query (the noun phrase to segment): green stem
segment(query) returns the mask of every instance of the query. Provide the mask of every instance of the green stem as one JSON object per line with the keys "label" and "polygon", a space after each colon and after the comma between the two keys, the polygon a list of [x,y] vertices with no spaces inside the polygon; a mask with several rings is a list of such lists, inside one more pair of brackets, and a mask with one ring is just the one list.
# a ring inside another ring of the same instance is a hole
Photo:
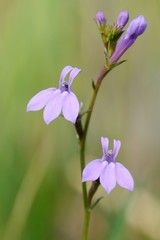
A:
{"label": "green stem", "polygon": [[[80,157],[81,175],[85,166],[85,154],[86,138],[90,121],[94,106],[97,95],[103,79],[107,75],[110,70],[111,69],[108,69],[104,66],[100,72],[98,77],[97,78],[96,83],[94,89],[93,95],[88,109],[88,113],[85,121],[84,128],[83,130],[82,125],[81,118],[80,114],[78,117],[75,125],[77,133],[79,137],[80,143]],[[90,210],[91,202],[92,198],[94,194],[93,195],[89,196],[88,192],[87,194],[87,189],[86,182],[83,182],[82,185],[83,200],[84,208],[84,220],[83,231],[82,240],[87,240],[88,238],[88,232],[89,226],[90,214],[91,208]]]}
{"label": "green stem", "polygon": [[86,212],[85,210],[84,220],[84,224],[83,231],[82,240],[87,240],[88,239],[87,235],[88,236],[89,225],[90,217],[90,212],[89,208]]}
{"label": "green stem", "polygon": [[83,140],[83,145],[85,145],[86,139],[86,137],[90,121],[91,116],[93,111],[94,106],[97,95],[102,82],[102,81],[107,74],[110,70],[111,69],[108,69],[104,66],[100,72],[98,77],[97,78],[97,79],[93,95],[89,106],[88,113],[85,123],[84,129]]}

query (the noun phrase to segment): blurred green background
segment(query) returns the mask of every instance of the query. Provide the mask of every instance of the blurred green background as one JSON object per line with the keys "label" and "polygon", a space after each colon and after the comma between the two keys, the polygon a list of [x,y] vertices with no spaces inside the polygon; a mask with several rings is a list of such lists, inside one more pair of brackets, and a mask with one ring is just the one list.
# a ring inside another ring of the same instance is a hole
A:
{"label": "blurred green background", "polygon": [[0,240],[76,240],[81,239],[83,212],[80,177],[78,146],[74,128],[71,124],[60,117],[47,126],[42,119],[42,111],[26,113],[26,106],[30,98],[39,91],[52,86],[57,87],[61,70],[66,65],[77,66],[83,70],[76,79],[73,85],[73,89],[86,110],[92,93],[91,79],[95,79],[104,63],[103,48],[94,18],[97,11],[102,10],[106,13],[110,25],[114,22],[119,12],[128,9],[131,19],[143,14],[149,23],[146,31],[129,50],[122,59],[127,59],[126,63],[120,66],[110,73],[103,83],[97,100],[88,134],[86,160],[88,162],[102,155],[100,136],[108,136],[112,144],[113,139],[121,139],[122,145],[117,161],[122,162],[133,174],[135,181],[135,191],[131,193],[118,187],[108,196],[101,187],[96,196],[105,196],[92,214],[89,236],[93,240],[160,240],[160,129],[159,125],[160,121],[160,81],[159,77],[160,67],[160,1],[142,0],[104,0],[76,0],[27,0],[0,0],[0,76],[1,102],[0,161]]}

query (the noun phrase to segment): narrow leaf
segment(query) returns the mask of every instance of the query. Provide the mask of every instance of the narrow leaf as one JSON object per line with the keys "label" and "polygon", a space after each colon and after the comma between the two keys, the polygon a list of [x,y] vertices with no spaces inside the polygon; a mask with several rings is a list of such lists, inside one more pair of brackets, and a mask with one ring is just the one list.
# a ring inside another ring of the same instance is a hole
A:
{"label": "narrow leaf", "polygon": [[103,197],[102,195],[101,197],[96,200],[91,206],[90,209],[93,209],[95,206],[96,208],[96,206],[100,201]]}

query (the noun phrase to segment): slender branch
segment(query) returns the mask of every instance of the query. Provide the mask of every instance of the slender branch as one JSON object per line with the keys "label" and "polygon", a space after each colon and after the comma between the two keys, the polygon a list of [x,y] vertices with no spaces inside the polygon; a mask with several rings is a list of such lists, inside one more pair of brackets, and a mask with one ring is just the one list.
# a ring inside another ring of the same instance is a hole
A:
{"label": "slender branch", "polygon": [[94,91],[89,107],[87,117],[85,123],[84,129],[83,140],[83,144],[85,148],[85,145],[86,137],[89,125],[90,120],[93,110],[95,102],[99,89],[101,85],[102,81],[107,74],[110,70],[111,69],[107,69],[105,65],[100,72],[97,78]]}

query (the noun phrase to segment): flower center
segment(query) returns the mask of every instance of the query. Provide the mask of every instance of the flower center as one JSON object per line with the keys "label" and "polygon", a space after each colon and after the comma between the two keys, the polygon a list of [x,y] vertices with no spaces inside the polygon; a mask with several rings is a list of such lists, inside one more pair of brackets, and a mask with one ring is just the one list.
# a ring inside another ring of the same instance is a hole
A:
{"label": "flower center", "polygon": [[115,162],[113,155],[113,151],[111,150],[109,150],[107,155],[106,156],[106,160],[108,163]]}
{"label": "flower center", "polygon": [[61,86],[60,89],[63,94],[64,91],[68,91],[68,83],[64,81]]}

